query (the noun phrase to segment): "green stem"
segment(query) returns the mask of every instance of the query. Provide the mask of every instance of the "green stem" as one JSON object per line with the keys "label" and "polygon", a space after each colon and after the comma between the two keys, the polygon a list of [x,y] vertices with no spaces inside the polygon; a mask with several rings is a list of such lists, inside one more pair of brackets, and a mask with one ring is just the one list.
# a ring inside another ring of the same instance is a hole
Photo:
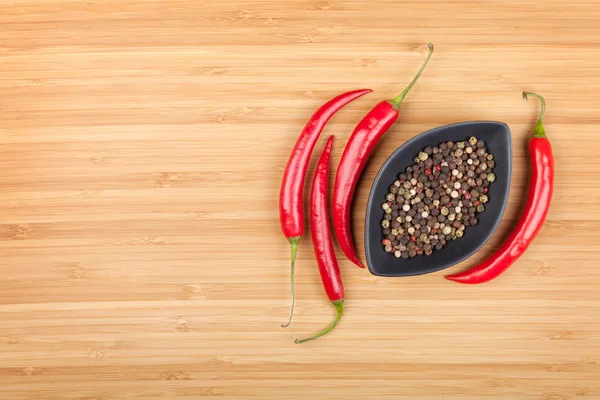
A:
{"label": "green stem", "polygon": [[335,328],[341,319],[344,307],[344,298],[332,302],[336,310],[336,316],[334,320],[330,325],[320,332],[308,338],[302,339],[296,339],[293,341],[297,344],[305,343],[306,342],[317,339],[325,335]]}
{"label": "green stem", "polygon": [[542,138],[547,139],[544,127],[543,126],[543,122],[546,110],[546,103],[543,97],[536,93],[523,91],[523,100],[526,101],[528,100],[528,96],[533,96],[537,98],[541,101],[541,108],[540,112],[533,134],[533,138]]}
{"label": "green stem", "polygon": [[288,238],[288,240],[291,245],[291,305],[289,319],[287,323],[280,327],[288,327],[291,323],[293,314],[295,299],[295,264],[298,248],[299,243],[301,238],[299,237]]}
{"label": "green stem", "polygon": [[425,69],[433,53],[434,49],[433,44],[429,43],[428,45],[429,51],[428,55],[420,70],[410,83],[399,96],[389,101],[390,104],[397,110],[399,109],[401,104],[405,97],[415,84]]}

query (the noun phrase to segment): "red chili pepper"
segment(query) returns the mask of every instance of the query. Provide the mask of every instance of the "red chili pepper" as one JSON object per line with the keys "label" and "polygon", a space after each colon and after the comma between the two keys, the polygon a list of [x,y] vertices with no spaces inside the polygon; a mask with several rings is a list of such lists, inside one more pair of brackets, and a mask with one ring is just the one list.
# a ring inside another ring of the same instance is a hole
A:
{"label": "red chili pepper", "polygon": [[334,320],[327,328],[313,336],[305,339],[296,339],[294,343],[302,343],[319,338],[334,329],[342,317],[344,305],[344,290],[340,271],[335,254],[328,217],[327,194],[329,163],[333,137],[332,135],[328,141],[318,163],[311,191],[310,206],[310,220],[313,245],[322,281],[326,294],[336,310],[336,316]]}
{"label": "red chili pepper", "polygon": [[295,295],[294,280],[295,261],[299,243],[304,231],[303,187],[310,157],[319,136],[325,125],[334,114],[345,105],[371,91],[370,89],[362,89],[341,94],[324,104],[315,112],[306,125],[300,135],[291,154],[285,170],[281,187],[279,208],[281,225],[283,233],[291,244],[291,294],[292,300],[289,319],[283,327],[287,327],[291,322],[293,311]]}
{"label": "red chili pepper", "polygon": [[532,163],[532,173],[528,198],[526,205],[517,225],[501,248],[485,261],[471,269],[462,273],[448,276],[446,278],[457,282],[471,284],[484,283],[497,277],[507,269],[523,254],[534,239],[541,228],[547,215],[551,201],[553,191],[554,171],[554,163],[551,146],[543,126],[543,120],[546,108],[545,102],[542,96],[529,92],[523,92],[524,101],[530,95],[539,98],[542,105],[540,115],[529,143],[529,150]]}
{"label": "red chili pepper", "polygon": [[369,156],[379,140],[398,118],[400,105],[406,95],[414,85],[424,70],[433,52],[433,45],[429,44],[429,53],[423,65],[413,80],[399,96],[394,99],[380,102],[358,123],[345,148],[337,171],[334,189],[333,207],[334,217],[334,228],[337,239],[345,255],[359,267],[364,268],[357,256],[352,236],[350,212],[355,188]]}

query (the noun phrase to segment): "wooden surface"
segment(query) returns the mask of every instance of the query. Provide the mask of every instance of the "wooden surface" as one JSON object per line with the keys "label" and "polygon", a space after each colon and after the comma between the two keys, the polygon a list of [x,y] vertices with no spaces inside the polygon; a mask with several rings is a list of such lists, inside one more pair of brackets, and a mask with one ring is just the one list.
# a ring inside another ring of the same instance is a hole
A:
{"label": "wooden surface", "polygon": [[[599,173],[600,2],[592,0],[339,1],[3,0],[0,11],[0,398],[10,400],[199,399],[218,395],[224,399],[352,399],[469,400],[493,398],[551,400],[600,399]],[[554,201],[544,229],[524,257],[498,280],[471,288],[443,280],[444,272],[404,279],[378,278],[340,258],[347,294],[347,313],[331,336],[305,345],[294,345],[293,338],[311,334],[329,322],[334,314],[323,294],[308,236],[302,243],[298,263],[297,310],[291,328],[282,329],[289,307],[289,249],[280,231],[277,211],[279,183],[290,150],[305,121],[323,101],[349,88],[372,87],[375,92],[353,103],[332,120],[316,149],[320,152],[327,134],[336,134],[332,164],[337,165],[344,144],[356,122],[379,100],[394,96],[409,82],[423,60],[428,40],[437,48],[424,76],[406,100],[400,120],[382,140],[360,183],[354,214],[355,235],[362,254],[363,217],[370,185],[382,161],[401,143],[427,129],[463,120],[490,119],[508,122],[513,132],[514,170],[509,206],[500,229],[480,253],[450,271],[459,271],[486,257],[496,248],[517,217],[527,183],[528,167],[525,143],[539,109],[538,102],[522,103],[520,93],[524,89],[542,93],[548,101],[546,128],[554,147],[557,171]]]}

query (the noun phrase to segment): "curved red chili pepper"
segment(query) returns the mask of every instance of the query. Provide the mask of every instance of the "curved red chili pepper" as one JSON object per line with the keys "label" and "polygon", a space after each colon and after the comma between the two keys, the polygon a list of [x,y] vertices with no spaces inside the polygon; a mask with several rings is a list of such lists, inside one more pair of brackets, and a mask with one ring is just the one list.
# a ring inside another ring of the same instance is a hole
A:
{"label": "curved red chili pepper", "polygon": [[554,164],[551,145],[545,133],[543,122],[546,106],[543,97],[537,94],[529,92],[523,92],[523,98],[527,101],[527,94],[539,98],[542,103],[542,108],[532,137],[529,144],[529,149],[532,165],[532,174],[527,202],[522,214],[516,226],[504,244],[491,257],[469,270],[455,275],[446,276],[447,279],[462,283],[471,284],[483,283],[492,280],[501,274],[507,269],[523,254],[539,232],[547,216],[553,194]]}
{"label": "curved red chili pepper", "polygon": [[412,81],[397,98],[379,103],[358,123],[345,148],[337,171],[334,189],[333,206],[335,234],[344,254],[354,263],[360,267],[365,268],[357,256],[352,236],[350,212],[355,189],[359,178],[370,155],[377,143],[399,116],[399,108],[404,98],[422,74],[430,59],[434,49],[430,42],[428,56],[417,74]]}
{"label": "curved red chili pepper", "polygon": [[342,280],[333,245],[328,217],[327,194],[329,163],[332,144],[334,136],[330,136],[318,163],[312,187],[310,201],[310,220],[313,245],[324,289],[329,299],[336,309],[336,316],[334,320],[327,328],[313,336],[305,339],[296,339],[294,343],[302,343],[319,338],[332,330],[338,323],[342,316],[344,305],[344,290]]}
{"label": "curved red chili pepper", "polygon": [[372,91],[368,89],[362,89],[341,94],[322,105],[313,115],[307,123],[300,135],[291,154],[284,173],[280,193],[279,206],[281,229],[291,245],[291,290],[292,300],[289,319],[283,327],[287,327],[291,322],[293,311],[295,295],[294,280],[295,261],[300,240],[304,232],[303,188],[310,157],[319,136],[325,125],[334,114],[345,105]]}

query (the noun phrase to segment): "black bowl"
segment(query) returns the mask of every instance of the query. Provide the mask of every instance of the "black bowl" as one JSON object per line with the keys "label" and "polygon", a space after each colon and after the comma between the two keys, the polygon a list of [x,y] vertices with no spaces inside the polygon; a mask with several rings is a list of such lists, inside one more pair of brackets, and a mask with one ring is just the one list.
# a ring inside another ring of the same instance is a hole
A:
{"label": "black bowl", "polygon": [[[372,274],[380,276],[409,276],[435,272],[449,267],[466,259],[482,247],[491,237],[499,225],[505,210],[509,194],[511,179],[512,158],[510,129],[505,123],[490,121],[461,122],[460,123],[439,127],[423,133],[411,139],[398,148],[385,162],[376,177],[372,186],[367,207],[365,234],[366,257],[369,270]],[[423,255],[407,259],[397,258],[392,254],[385,252],[382,243],[383,235],[381,225],[384,213],[381,206],[389,189],[400,173],[405,171],[406,167],[413,164],[413,158],[427,146],[434,146],[446,141],[457,142],[467,140],[471,135],[485,141],[489,152],[493,154],[496,162],[494,169],[496,179],[489,187],[489,200],[484,211],[478,214],[479,224],[467,227],[463,237],[450,242],[440,250],[436,250],[429,256]]]}

